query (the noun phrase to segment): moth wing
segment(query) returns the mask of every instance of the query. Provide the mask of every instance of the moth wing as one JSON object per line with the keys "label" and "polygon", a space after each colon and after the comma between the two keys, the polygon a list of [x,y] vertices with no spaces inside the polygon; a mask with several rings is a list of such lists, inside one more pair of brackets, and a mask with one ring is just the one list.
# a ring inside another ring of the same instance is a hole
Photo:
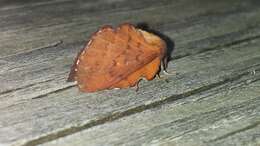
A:
{"label": "moth wing", "polygon": [[110,28],[105,28],[99,33],[93,36],[90,42],[84,51],[82,51],[78,58],[77,63],[75,79],[78,83],[79,87],[82,91],[86,91],[91,92],[99,90],[111,88],[114,85],[125,79],[136,71],[145,66],[151,62],[160,55],[155,49],[150,49],[154,46],[148,44],[144,39],[141,33],[138,32],[133,26],[129,25],[122,25],[115,31]]}

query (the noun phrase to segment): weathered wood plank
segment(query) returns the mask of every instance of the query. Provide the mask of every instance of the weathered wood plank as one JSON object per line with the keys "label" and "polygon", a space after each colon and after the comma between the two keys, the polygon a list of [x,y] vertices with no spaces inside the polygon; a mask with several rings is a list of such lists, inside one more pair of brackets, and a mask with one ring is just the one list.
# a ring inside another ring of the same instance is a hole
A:
{"label": "weathered wood plank", "polygon": [[[84,2],[64,1],[40,1],[28,3],[11,3],[6,6],[0,5],[0,16],[1,20],[0,25],[0,47],[1,53],[0,58],[0,140],[0,144],[29,145],[39,144],[92,127],[122,117],[161,105],[171,101],[192,101],[191,95],[222,86],[226,86],[232,82],[243,83],[249,80],[254,81],[259,79],[258,74],[252,77],[251,72],[259,72],[260,54],[259,42],[260,30],[259,24],[260,18],[260,10],[258,1],[221,1],[210,3],[202,0],[194,2],[193,0],[179,1],[130,1],[123,0],[110,2],[101,0]],[[175,40],[176,49],[174,55],[175,60],[169,63],[169,70],[177,71],[178,75],[166,76],[162,80],[157,79],[151,82],[142,82],[140,92],[129,89],[116,91],[116,90],[87,94],[79,93],[73,84],[65,82],[72,61],[87,37],[99,26],[106,23],[117,24],[123,21],[139,22],[144,21]],[[63,44],[55,45],[59,40],[63,40]],[[257,126],[251,130],[257,134]],[[220,137],[219,142],[228,140]],[[204,116],[214,117],[213,113]],[[232,109],[226,108],[227,114]],[[208,100],[210,105],[215,101]],[[240,109],[245,113],[247,109]],[[218,89],[213,93],[217,94]]]}
{"label": "weathered wood plank", "polygon": [[[253,71],[259,72],[260,68],[259,62],[260,58],[260,51],[259,47],[260,41],[252,41],[242,45],[214,50],[176,60],[170,64],[170,69],[176,69],[179,75],[165,77],[168,82],[164,80],[155,80],[150,82],[141,83],[141,92],[136,92],[128,89],[118,91],[114,90],[88,94],[79,93],[76,88],[71,88],[48,94],[41,98],[33,99],[28,99],[15,105],[2,108],[0,112],[1,116],[0,119],[2,127],[0,129],[0,136],[2,143],[27,143],[23,139],[31,140],[28,144],[45,142],[54,138],[70,134],[103,122],[140,111],[168,101],[175,100],[181,98],[185,98],[190,95],[224,84],[238,80],[245,76],[246,80],[252,77],[250,72]],[[258,76],[254,76],[253,80],[259,80]]]}
{"label": "weathered wood plank", "polygon": [[[128,145],[170,145],[183,146],[224,145],[254,145],[256,146],[260,144],[260,80],[250,83],[245,80],[240,80],[240,84],[236,81],[225,84],[220,87],[214,88],[208,91],[190,96],[187,100],[183,99],[177,100],[172,103],[163,105],[158,107],[111,122],[91,128],[75,134],[42,145],[45,146],[67,146],[74,145],[81,146],[88,145]],[[260,76],[258,72],[255,76]]]}
{"label": "weathered wood plank", "polygon": [[[55,48],[45,48],[19,55],[7,57],[0,60],[1,64],[0,65],[2,69],[0,72],[2,81],[4,81],[4,85],[0,87],[0,92],[9,93],[13,93],[3,95],[10,100],[14,101],[19,100],[30,99],[36,96],[40,96],[71,85],[65,84],[65,86],[60,86],[58,85],[63,84],[70,66],[75,55],[81,47],[77,42],[71,45],[65,43]],[[212,49],[217,49],[218,47],[230,45],[252,39],[259,38],[260,28],[248,22],[255,20],[259,20],[258,16],[259,10],[255,11],[243,12],[229,15],[219,16],[213,21],[210,14],[203,19],[199,19],[179,24],[179,27],[173,24],[172,28],[177,27],[176,31],[180,31],[177,33],[174,31],[167,30],[169,36],[173,37],[172,34],[177,36],[174,37],[176,44],[175,58],[181,57]],[[245,17],[249,17],[245,23],[242,23],[240,18],[242,14]],[[238,24],[237,29],[239,30],[232,30],[234,24]],[[196,37],[189,38],[186,36],[194,36],[196,33]],[[187,26],[179,29],[182,25]],[[14,96],[19,94],[21,97]],[[229,22],[231,18],[233,22]],[[220,31],[220,29],[224,29],[224,31]],[[229,30],[235,31],[231,33]],[[246,26],[247,23],[251,24]],[[199,24],[198,21],[202,21]],[[216,27],[217,24],[220,27]],[[13,101],[8,103],[14,103]],[[7,103],[5,106],[9,106]]]}
{"label": "weathered wood plank", "polygon": [[[9,6],[15,8],[1,7],[1,12],[0,33],[1,37],[0,41],[1,57],[42,47],[57,41],[62,40],[66,43],[84,42],[86,38],[101,25],[108,24],[118,24],[126,21],[135,23],[140,22],[146,22],[157,29],[166,30],[163,32],[173,31],[170,36],[178,38],[175,42],[180,43],[186,41],[203,34],[205,38],[210,34],[216,36],[230,33],[259,26],[259,16],[258,14],[259,8],[256,1],[249,1],[247,2],[234,0],[226,2],[225,0],[214,2],[186,0],[184,1],[175,1],[167,0],[159,1],[155,0],[149,1],[112,1],[114,2],[102,1],[98,2],[92,1],[82,2],[84,1],[77,2],[69,1],[39,2],[35,4],[28,3],[28,4],[23,3],[19,5]],[[226,21],[222,21],[222,17],[226,17]],[[232,23],[231,26],[226,24]]]}

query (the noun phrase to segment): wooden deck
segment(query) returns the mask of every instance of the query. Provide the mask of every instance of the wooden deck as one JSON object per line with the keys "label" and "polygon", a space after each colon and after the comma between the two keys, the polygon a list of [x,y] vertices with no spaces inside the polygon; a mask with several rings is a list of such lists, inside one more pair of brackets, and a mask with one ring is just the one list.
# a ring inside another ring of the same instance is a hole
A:
{"label": "wooden deck", "polygon": [[[35,145],[52,146],[65,146],[146,145],[208,146],[243,145],[260,146],[260,0],[221,0],[217,1],[195,0],[91,0],[87,1],[61,0],[15,0],[11,1],[3,0],[0,5],[0,146],[31,146]],[[104,24],[118,25],[123,22],[140,23],[147,23],[151,28],[160,32],[175,44],[168,70],[176,73],[171,75],[162,75],[161,79],[157,78],[150,82],[142,81],[138,92],[133,89],[109,90],[92,93],[80,93],[75,84],[66,82],[67,77],[74,58],[91,34]]]}

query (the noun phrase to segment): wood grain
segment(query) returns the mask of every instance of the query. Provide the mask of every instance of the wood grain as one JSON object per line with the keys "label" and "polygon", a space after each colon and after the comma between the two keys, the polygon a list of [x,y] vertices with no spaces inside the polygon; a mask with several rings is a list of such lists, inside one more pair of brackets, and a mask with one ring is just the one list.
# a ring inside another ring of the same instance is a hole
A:
{"label": "wood grain", "polygon": [[[210,2],[203,0],[186,0],[182,1],[174,0],[166,0],[158,1],[154,0],[130,1],[122,0],[108,1],[104,0],[94,1],[48,0],[50,1],[6,1],[0,2],[0,69],[0,145],[25,145],[30,146],[39,144],[48,145],[119,145],[123,144],[130,145],[150,144],[163,145],[190,145],[194,142],[198,145],[259,145],[259,108],[260,34],[260,3],[256,0],[243,1],[238,0]],[[125,21],[134,23],[145,22],[154,29],[164,34],[174,41],[175,47],[172,55],[173,60],[169,62],[169,71],[177,74],[163,75],[161,79],[156,79],[150,82],[141,82],[138,93],[134,89],[114,90],[88,94],[80,93],[73,83],[66,82],[70,67],[78,51],[83,47],[86,40],[99,26],[106,24],[115,25]]]}
{"label": "wood grain", "polygon": [[122,118],[113,122],[109,122],[105,124],[93,127],[58,140],[43,144],[45,146],[63,146],[76,145],[80,146],[89,145],[157,145],[180,145],[184,146],[209,145],[258,145],[260,137],[259,134],[260,126],[259,109],[260,99],[259,80],[248,84],[237,85],[237,82],[243,82],[243,80],[235,81],[236,82],[224,84],[220,86],[198,94],[194,94],[188,97],[188,99],[182,99],[147,110],[141,113]]}

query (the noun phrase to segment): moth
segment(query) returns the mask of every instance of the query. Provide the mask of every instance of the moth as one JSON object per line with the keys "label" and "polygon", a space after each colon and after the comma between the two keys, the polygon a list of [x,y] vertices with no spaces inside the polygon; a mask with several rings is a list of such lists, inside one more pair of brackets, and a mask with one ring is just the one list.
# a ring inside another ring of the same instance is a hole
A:
{"label": "moth", "polygon": [[124,23],[115,28],[107,25],[101,28],[95,33],[93,34],[88,42],[76,58],[69,74],[68,81],[76,81],[80,91],[87,92],[93,92],[106,89],[123,88],[138,86],[139,81],[143,78],[151,80],[158,74],[161,68],[161,64],[165,70],[166,68],[167,59],[166,56],[166,42],[155,34],[136,28],[133,24]]}

